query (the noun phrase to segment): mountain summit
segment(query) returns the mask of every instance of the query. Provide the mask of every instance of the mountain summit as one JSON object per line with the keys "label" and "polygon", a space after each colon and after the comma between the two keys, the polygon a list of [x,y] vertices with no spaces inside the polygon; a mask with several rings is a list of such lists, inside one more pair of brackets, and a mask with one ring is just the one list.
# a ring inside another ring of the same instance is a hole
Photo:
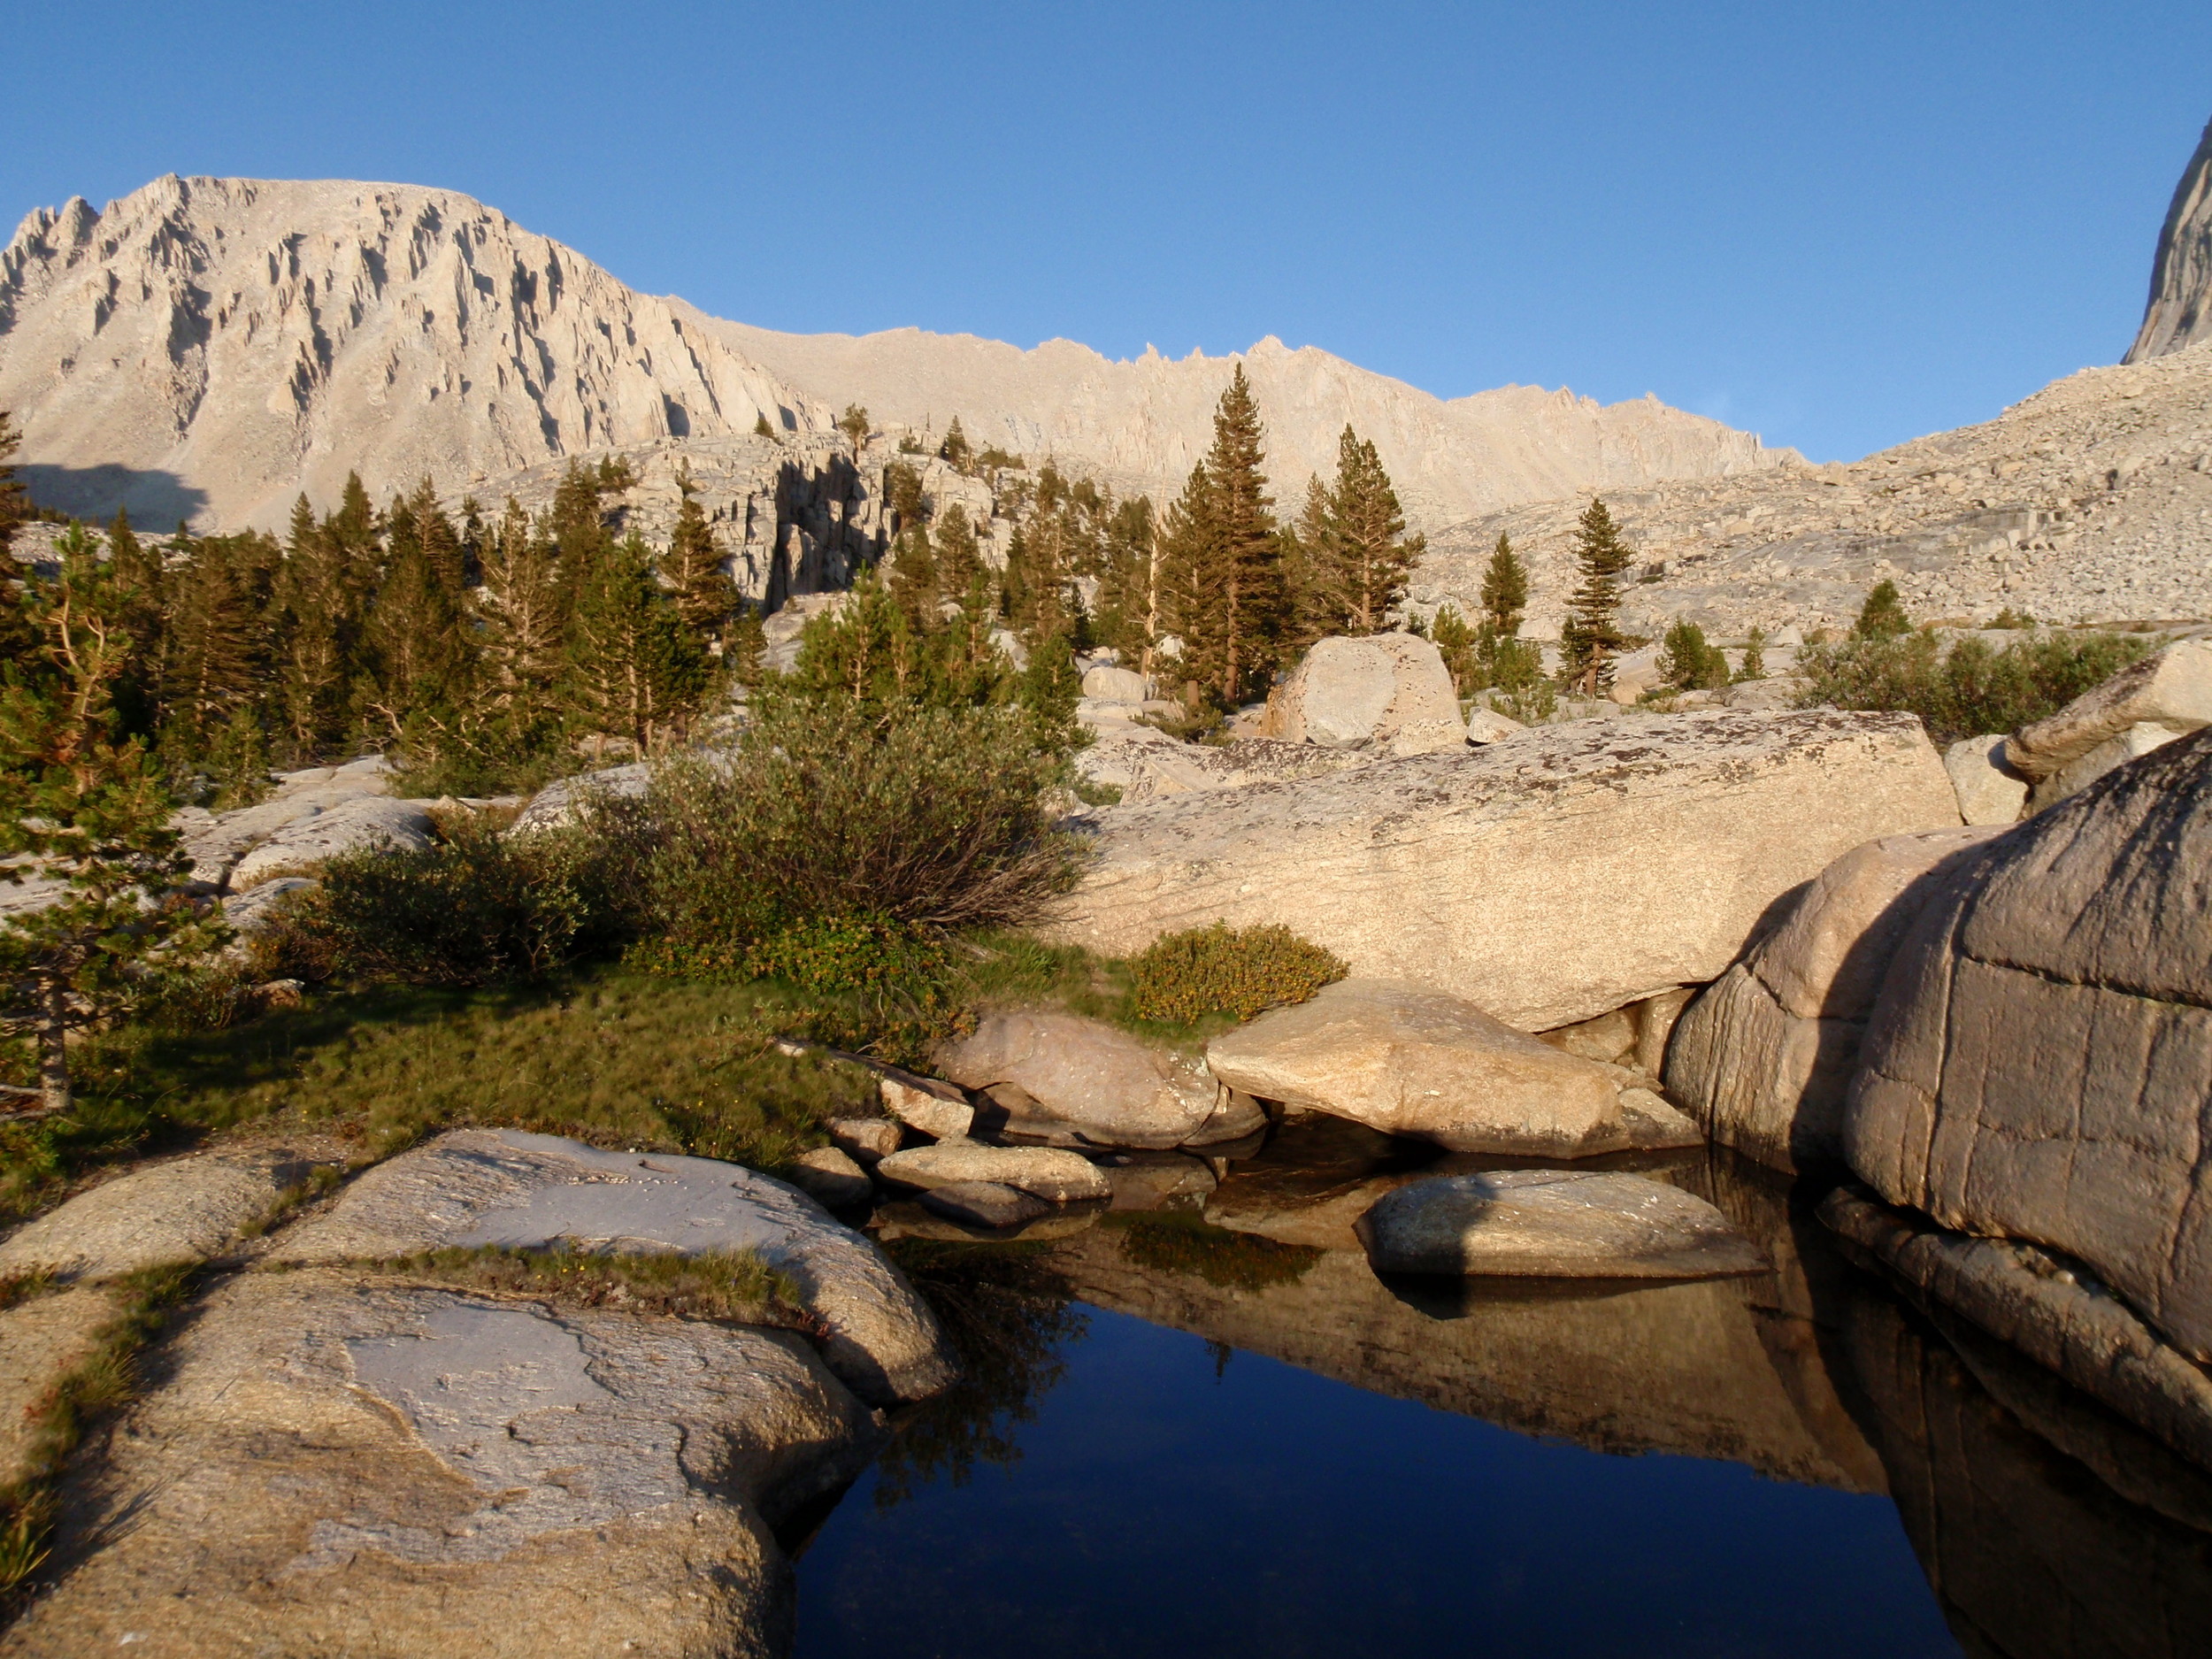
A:
{"label": "mountain summit", "polygon": [[168,177],[96,211],[81,199],[28,215],[0,257],[0,402],[24,431],[27,472],[42,503],[101,517],[125,504],[143,521],[218,529],[280,524],[298,492],[328,503],[352,469],[380,496],[422,479],[489,495],[517,472],[600,449],[745,435],[764,419],[775,431],[834,443],[833,412],[856,401],[882,423],[940,432],[956,416],[972,437],[1164,497],[1176,490],[1210,439],[1212,408],[1234,360],[1244,362],[1267,421],[1275,489],[1294,502],[1309,472],[1331,472],[1347,422],[1375,442],[1416,524],[1432,526],[1542,496],[1768,468],[1794,453],[1648,398],[1606,407],[1568,392],[1513,387],[1448,402],[1316,349],[1264,341],[1240,358],[1115,361],[1063,340],[1033,349],[907,329],[864,336],[782,334],[710,318],[682,301],[640,295],[580,255],[457,193],[405,185]]}
{"label": "mountain summit", "polygon": [[2212,337],[2212,122],[2208,127],[2176,189],[2157,246],[2148,303],[2139,335],[2124,361],[2131,364],[2180,349]]}

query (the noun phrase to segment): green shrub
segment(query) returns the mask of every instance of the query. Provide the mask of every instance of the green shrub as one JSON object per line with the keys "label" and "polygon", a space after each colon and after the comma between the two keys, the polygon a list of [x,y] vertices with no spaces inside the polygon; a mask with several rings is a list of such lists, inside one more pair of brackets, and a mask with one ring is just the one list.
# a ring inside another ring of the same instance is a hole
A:
{"label": "green shrub", "polygon": [[1247,1020],[1268,1008],[1304,1002],[1349,972],[1343,961],[1279,925],[1258,926],[1236,931],[1219,920],[1210,926],[1164,935],[1131,962],[1133,1009],[1140,1019],[1185,1024],[1212,1013],[1227,1012]]}
{"label": "green shrub", "polygon": [[1870,590],[1852,630],[1853,638],[1863,640],[1883,640],[1903,636],[1911,632],[1912,626],[1901,603],[1901,595],[1893,581],[1885,580]]}
{"label": "green shrub", "polygon": [[511,844],[489,827],[465,822],[452,826],[448,840],[423,849],[367,849],[331,858],[322,867],[320,885],[281,907],[250,955],[255,970],[291,971],[283,977],[345,977],[419,985],[479,986],[503,979],[540,978],[571,961],[592,921],[588,896],[550,856],[572,845],[572,838],[552,834]]}
{"label": "green shrub", "polygon": [[2013,642],[2000,651],[1971,635],[1958,640],[1947,649],[1933,633],[1867,635],[1856,633],[1840,642],[1807,646],[1798,653],[1797,672],[1809,679],[1804,706],[1831,703],[1843,709],[1909,711],[1918,715],[1939,747],[1978,733],[2008,732],[2047,716],[2147,654],[2155,641],[2108,634],[2077,635],[2048,634]]}
{"label": "green shrub", "polygon": [[1673,624],[1664,635],[1659,668],[1668,685],[1678,690],[1713,689],[1726,686],[1730,673],[1723,651],[1709,643],[1700,626],[1683,619]]}

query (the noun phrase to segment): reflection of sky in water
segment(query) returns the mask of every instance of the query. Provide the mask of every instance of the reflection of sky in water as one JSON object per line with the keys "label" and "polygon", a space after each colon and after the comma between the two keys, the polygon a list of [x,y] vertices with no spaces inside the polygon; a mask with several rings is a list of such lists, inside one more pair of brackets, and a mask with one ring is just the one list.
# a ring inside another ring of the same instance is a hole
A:
{"label": "reflection of sky in water", "polygon": [[801,1558],[797,1659],[996,1659],[997,1655],[1286,1659],[1445,1654],[1896,1659],[1958,1653],[1892,1504],[1884,1497],[1776,1483],[1734,1464],[1675,1456],[1616,1457],[1538,1440],[1319,1377],[1119,1314],[1091,1310],[1087,1333],[1063,1348],[1068,1371],[1013,1435],[1022,1454],[1011,1465],[979,1464],[964,1486],[936,1477],[887,1509],[871,1501],[872,1473],[839,1506]]}

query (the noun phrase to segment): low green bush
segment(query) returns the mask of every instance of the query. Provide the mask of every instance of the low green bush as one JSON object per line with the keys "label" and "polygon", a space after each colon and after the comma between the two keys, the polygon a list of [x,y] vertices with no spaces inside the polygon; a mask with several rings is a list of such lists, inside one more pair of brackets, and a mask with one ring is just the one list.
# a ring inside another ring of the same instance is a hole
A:
{"label": "low green bush", "polygon": [[1979,638],[1962,637],[1947,648],[1932,632],[1863,633],[1834,643],[1809,645],[1799,651],[1796,670],[1810,682],[1801,701],[1806,707],[1826,703],[1849,710],[1901,710],[1917,714],[1939,747],[1979,733],[2008,732],[2043,718],[2148,653],[2155,641],[2110,634],[2043,634],[1996,649]]}
{"label": "low green bush", "polygon": [[1220,923],[1162,936],[1131,962],[1133,1006],[1138,1018],[1184,1024],[1210,1014],[1225,1012],[1247,1020],[1268,1008],[1304,1002],[1349,972],[1343,961],[1279,924],[1239,929]]}
{"label": "low green bush", "polygon": [[1730,672],[1723,650],[1709,644],[1700,626],[1683,619],[1673,624],[1665,633],[1658,667],[1667,684],[1677,690],[1715,689],[1729,684]]}

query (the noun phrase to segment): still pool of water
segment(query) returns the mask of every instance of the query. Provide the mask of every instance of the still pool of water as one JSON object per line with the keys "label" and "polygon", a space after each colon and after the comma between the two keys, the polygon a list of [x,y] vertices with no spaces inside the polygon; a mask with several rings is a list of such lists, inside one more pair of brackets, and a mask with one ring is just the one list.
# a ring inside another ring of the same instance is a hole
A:
{"label": "still pool of water", "polygon": [[1959,1652],[1888,1499],[1774,1481],[1728,1462],[1669,1455],[1613,1456],[1382,1395],[1121,1314],[1083,1307],[1081,1330],[1056,1346],[1065,1373],[1015,1433],[1019,1458],[926,1480],[901,1502],[881,1502],[873,1474],[849,1493],[800,1559],[799,1659],[1025,1659],[1040,1653],[1127,1659],[1151,1654],[1248,1659],[1423,1654],[1718,1655],[1948,1655]]}

